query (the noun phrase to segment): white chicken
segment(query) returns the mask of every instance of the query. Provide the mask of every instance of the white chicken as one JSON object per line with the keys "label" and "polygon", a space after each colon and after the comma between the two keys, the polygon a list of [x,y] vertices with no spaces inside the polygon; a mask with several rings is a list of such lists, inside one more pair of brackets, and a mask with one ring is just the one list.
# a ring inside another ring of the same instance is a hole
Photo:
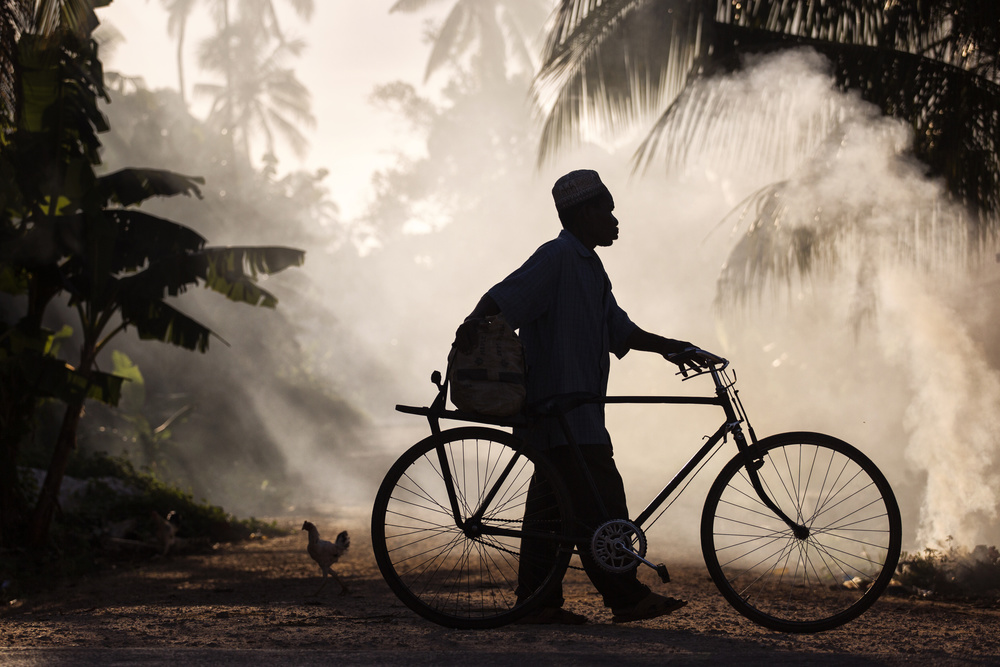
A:
{"label": "white chicken", "polygon": [[316,526],[309,521],[305,521],[301,529],[308,531],[309,539],[307,550],[309,555],[319,566],[323,574],[323,582],[320,587],[313,595],[317,595],[325,587],[327,575],[332,576],[335,581],[342,586],[341,595],[347,594],[348,588],[331,567],[346,551],[351,543],[347,531],[341,531],[334,542],[322,540]]}

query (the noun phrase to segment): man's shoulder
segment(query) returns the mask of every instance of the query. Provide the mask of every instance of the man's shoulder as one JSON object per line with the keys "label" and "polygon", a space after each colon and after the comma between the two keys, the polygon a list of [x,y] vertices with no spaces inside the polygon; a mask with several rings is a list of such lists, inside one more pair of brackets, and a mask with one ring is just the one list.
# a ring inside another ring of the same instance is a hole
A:
{"label": "man's shoulder", "polygon": [[533,259],[546,261],[555,260],[572,252],[572,245],[562,235],[544,243],[536,249],[532,255]]}
{"label": "man's shoulder", "polygon": [[552,255],[568,255],[566,256],[586,255],[590,254],[580,241],[568,231],[563,230],[557,237],[543,244],[537,249],[535,254]]}

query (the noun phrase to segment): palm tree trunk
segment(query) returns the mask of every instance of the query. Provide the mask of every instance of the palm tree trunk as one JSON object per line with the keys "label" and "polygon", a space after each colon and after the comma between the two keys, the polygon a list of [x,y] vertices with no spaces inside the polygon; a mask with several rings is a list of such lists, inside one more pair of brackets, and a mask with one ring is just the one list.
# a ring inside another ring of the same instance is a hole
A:
{"label": "palm tree trunk", "polygon": [[223,0],[223,29],[226,37],[225,46],[225,64],[226,112],[225,123],[228,134],[229,157],[231,168],[236,168],[235,153],[234,105],[235,101],[234,80],[232,56],[232,37],[230,21],[228,0]]}
{"label": "palm tree trunk", "polygon": [[184,73],[183,54],[185,32],[185,26],[183,23],[179,31],[176,58],[177,62],[178,80],[179,90],[182,102],[186,109],[187,105]]}

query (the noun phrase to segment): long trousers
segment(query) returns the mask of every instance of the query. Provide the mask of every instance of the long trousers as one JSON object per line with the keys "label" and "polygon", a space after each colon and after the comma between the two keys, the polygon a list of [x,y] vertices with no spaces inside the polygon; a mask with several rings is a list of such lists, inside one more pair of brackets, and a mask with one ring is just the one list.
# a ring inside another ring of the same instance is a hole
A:
{"label": "long trousers", "polygon": [[[576,456],[569,445],[545,450],[543,454],[562,476],[577,520],[573,527],[584,538],[577,544],[584,570],[604,600],[604,605],[614,610],[630,607],[648,594],[650,589],[637,580],[635,568],[623,573],[612,573],[602,568],[592,557],[590,538],[596,528],[609,519],[629,519],[623,481],[613,459],[612,445],[582,445],[580,449],[607,513],[603,514]],[[524,537],[521,546],[518,595],[522,598],[538,587],[556,556],[556,545],[551,541]],[[549,483],[536,474],[531,480],[525,506],[524,529],[543,526],[557,516]],[[542,606],[561,607],[564,600],[561,580],[544,602]]]}

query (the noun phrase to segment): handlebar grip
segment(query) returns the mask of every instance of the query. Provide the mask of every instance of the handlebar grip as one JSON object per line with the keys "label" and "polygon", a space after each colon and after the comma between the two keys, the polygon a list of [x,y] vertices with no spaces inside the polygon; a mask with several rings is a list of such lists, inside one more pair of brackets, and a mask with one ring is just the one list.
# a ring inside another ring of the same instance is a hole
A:
{"label": "handlebar grip", "polygon": [[[680,373],[686,379],[713,370],[724,370],[729,364],[729,360],[700,348],[692,347],[668,356],[667,359],[680,367]],[[687,362],[692,366],[689,370],[686,366]]]}

